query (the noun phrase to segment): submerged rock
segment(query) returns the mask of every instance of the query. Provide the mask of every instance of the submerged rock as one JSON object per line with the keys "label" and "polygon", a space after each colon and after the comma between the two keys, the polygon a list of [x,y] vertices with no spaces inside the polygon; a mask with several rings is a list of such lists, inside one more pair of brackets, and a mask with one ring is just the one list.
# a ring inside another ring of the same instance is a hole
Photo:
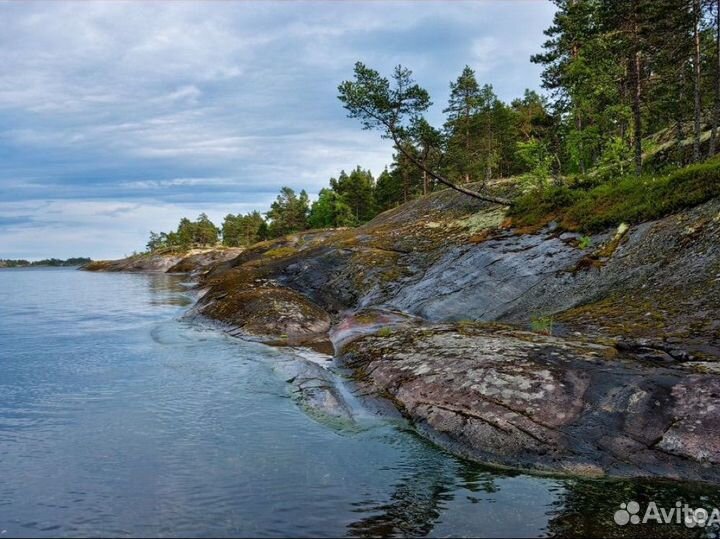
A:
{"label": "submerged rock", "polygon": [[276,362],[273,367],[289,384],[291,397],[310,415],[319,421],[329,423],[338,426],[345,426],[351,424],[353,420],[353,414],[350,407],[341,393],[337,385],[337,378],[327,369],[315,362],[297,355],[293,355],[288,359]]}
{"label": "submerged rock", "polygon": [[366,336],[348,345],[342,356],[342,362],[357,371],[357,383],[366,391],[393,401],[421,432],[440,445],[481,463],[535,471],[587,475],[670,477],[679,479],[720,482],[720,405],[720,376],[694,374],[621,356],[614,347],[523,332],[507,327],[463,324],[399,329],[389,336]]}

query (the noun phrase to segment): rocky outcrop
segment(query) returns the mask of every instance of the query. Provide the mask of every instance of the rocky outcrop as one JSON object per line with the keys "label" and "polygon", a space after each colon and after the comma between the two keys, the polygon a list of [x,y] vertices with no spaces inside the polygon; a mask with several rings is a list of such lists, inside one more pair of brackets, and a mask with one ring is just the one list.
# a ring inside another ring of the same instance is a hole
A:
{"label": "rocky outcrop", "polygon": [[187,273],[204,271],[214,264],[234,258],[242,252],[242,248],[210,248],[208,249],[194,249],[180,253],[171,252],[163,254],[153,253],[144,253],[117,260],[109,260],[93,261],[80,268],[87,271],[112,272]]}
{"label": "rocky outcrop", "polygon": [[692,480],[720,482],[720,405],[720,376],[702,375],[623,355],[615,347],[524,332],[509,327],[465,324],[396,329],[386,336],[366,336],[347,346],[341,361],[356,372],[356,380],[362,391],[392,400],[423,434],[456,453],[488,464],[536,471],[585,475],[658,476]]}
{"label": "rocky outcrop", "polygon": [[337,323],[350,312],[371,308],[402,312],[434,322],[470,320],[501,320],[529,329],[532,318],[551,318],[556,333],[570,335],[577,333],[605,338],[637,340],[659,349],[669,346],[685,351],[699,361],[716,359],[720,354],[720,322],[714,314],[720,306],[720,203],[716,199],[692,210],[634,227],[619,235],[613,230],[589,238],[590,247],[580,248],[579,234],[561,232],[551,225],[530,235],[503,227],[503,209],[461,200],[461,196],[443,191],[383,214],[372,222],[356,230],[310,231],[257,245],[235,259],[215,267],[202,282],[209,292],[205,302],[238,289],[275,286],[296,292],[325,311]]}
{"label": "rocky outcrop", "polygon": [[200,300],[202,306],[199,312],[206,317],[223,322],[230,334],[237,335],[254,336],[273,344],[281,344],[298,345],[327,340],[327,334],[330,328],[330,316],[322,309],[300,294],[290,289],[272,286],[264,287],[229,290],[226,295],[214,293]]}
{"label": "rocky outcrop", "polygon": [[[509,229],[503,209],[443,190],[390,211],[360,228],[303,232],[253,246],[236,257],[210,266],[198,277],[203,293],[191,314],[222,323],[229,333],[279,344],[306,344],[331,340],[339,357],[356,374],[361,393],[389,399],[426,435],[447,448],[482,462],[539,471],[590,475],[659,476],[719,482],[720,418],[714,404],[720,391],[720,295],[720,203],[717,199],[663,219],[584,238],[551,225],[531,231]],[[323,403],[340,397],[322,392],[330,386],[317,381]]]}

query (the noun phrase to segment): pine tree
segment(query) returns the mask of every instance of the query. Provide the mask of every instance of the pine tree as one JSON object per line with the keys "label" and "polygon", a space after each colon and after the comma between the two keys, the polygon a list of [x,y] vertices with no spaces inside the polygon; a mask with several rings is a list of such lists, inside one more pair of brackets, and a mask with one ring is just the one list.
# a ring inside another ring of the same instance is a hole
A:
{"label": "pine tree", "polygon": [[272,204],[270,209],[266,214],[270,222],[268,229],[270,237],[277,237],[308,229],[309,199],[307,193],[303,189],[298,196],[291,187],[283,187],[280,193]]}

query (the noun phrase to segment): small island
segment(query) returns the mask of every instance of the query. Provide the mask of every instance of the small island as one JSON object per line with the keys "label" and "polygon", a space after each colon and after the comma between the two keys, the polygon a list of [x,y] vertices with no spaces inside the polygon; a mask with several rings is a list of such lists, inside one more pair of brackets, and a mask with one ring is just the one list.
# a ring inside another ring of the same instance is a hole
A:
{"label": "small island", "polygon": [[29,261],[24,259],[0,259],[0,268],[14,268],[37,267],[67,267],[82,266],[91,262],[91,258],[87,257],[73,257],[66,259],[50,258],[33,261]]}

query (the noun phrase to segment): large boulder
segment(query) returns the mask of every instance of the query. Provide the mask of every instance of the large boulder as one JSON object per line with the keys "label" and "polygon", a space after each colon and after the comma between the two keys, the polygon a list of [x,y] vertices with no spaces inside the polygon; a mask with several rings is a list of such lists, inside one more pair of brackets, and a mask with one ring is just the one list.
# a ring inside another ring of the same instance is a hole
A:
{"label": "large boulder", "polygon": [[546,336],[495,325],[467,324],[398,328],[386,334],[365,336],[346,346],[341,361],[354,370],[361,390],[390,400],[430,439],[454,452],[486,464],[534,471],[599,476],[642,476],[720,482],[720,376],[694,373],[678,365],[644,361],[619,352],[614,346]]}
{"label": "large boulder", "polygon": [[232,289],[222,293],[214,289],[202,296],[194,312],[207,318],[221,322],[229,333],[238,336],[256,337],[269,343],[295,345],[326,341],[331,322],[329,314],[304,296],[290,289],[277,286],[259,286],[245,289]]}

